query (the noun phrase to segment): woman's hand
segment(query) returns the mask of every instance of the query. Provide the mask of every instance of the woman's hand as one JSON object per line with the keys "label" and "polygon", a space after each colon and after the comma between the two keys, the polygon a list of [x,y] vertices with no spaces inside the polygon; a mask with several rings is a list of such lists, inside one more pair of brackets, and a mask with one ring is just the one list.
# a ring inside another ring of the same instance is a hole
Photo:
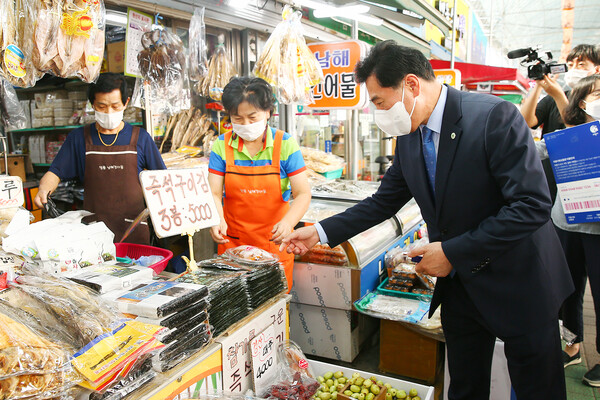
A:
{"label": "woman's hand", "polygon": [[275,244],[280,244],[284,238],[292,232],[293,226],[283,219],[275,224],[272,230],[273,235],[271,239]]}
{"label": "woman's hand", "polygon": [[224,244],[229,242],[229,240],[225,238],[225,237],[227,233],[227,223],[222,219],[221,218],[220,224],[216,226],[212,226],[210,229],[210,233],[214,241],[219,244]]}

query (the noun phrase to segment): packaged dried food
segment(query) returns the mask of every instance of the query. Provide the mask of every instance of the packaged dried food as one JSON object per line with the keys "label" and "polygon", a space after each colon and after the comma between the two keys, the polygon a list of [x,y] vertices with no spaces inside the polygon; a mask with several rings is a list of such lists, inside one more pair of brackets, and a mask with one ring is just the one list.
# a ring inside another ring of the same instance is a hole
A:
{"label": "packaged dried food", "polygon": [[244,245],[228,249],[224,252],[224,256],[234,261],[243,263],[252,264],[260,264],[276,262],[278,261],[278,256],[270,253],[264,250],[254,246]]}
{"label": "packaged dried food", "polygon": [[121,290],[132,286],[137,282],[147,280],[151,280],[153,276],[153,270],[147,267],[123,265],[105,264],[83,268],[80,273],[70,277],[71,280],[95,290],[97,292],[102,294],[114,290]]}
{"label": "packaged dried food", "polygon": [[27,117],[21,103],[19,101],[16,93],[12,85],[4,79],[0,78],[0,124],[4,126],[6,130],[24,129],[27,124]]}
{"label": "packaged dried food", "polygon": [[263,50],[256,63],[253,72],[256,76],[264,79],[276,88],[278,101],[283,104],[297,103],[302,104],[310,104],[314,102],[311,89],[323,79],[322,68],[306,44],[301,23],[302,14],[298,11],[294,12],[290,6],[286,5],[282,13],[283,21],[278,24],[266,43]]}
{"label": "packaged dried food", "polygon": [[200,95],[214,99],[212,100],[220,101],[222,97],[222,93],[224,88],[231,79],[238,74],[230,58],[227,54],[224,43],[224,35],[218,35],[218,43],[214,53],[210,59],[208,65],[208,70],[205,76],[195,85],[195,89]]}
{"label": "packaged dried food", "polygon": [[208,296],[208,290],[207,286],[190,283],[167,281],[143,281],[126,290],[109,292],[101,296],[106,300],[118,308],[121,312],[131,314],[153,318],[166,316],[183,309],[189,304],[200,300]]}
{"label": "packaged dried food", "polygon": [[11,0],[0,2],[0,51],[0,76],[14,86],[23,87],[32,87],[42,75],[34,66],[32,55],[34,44],[34,23],[37,13],[42,2],[37,0]]}
{"label": "packaged dried food", "polygon": [[202,318],[209,306],[208,299],[203,299],[190,305],[185,309],[166,317],[158,318],[150,318],[128,314],[125,315],[140,322],[150,324],[163,326],[172,330],[174,329],[178,329],[189,321],[195,320],[198,318]]}
{"label": "packaged dried food", "polygon": [[392,285],[402,286],[407,287],[413,287],[414,285],[414,280],[412,279],[399,278],[399,277],[394,278],[390,277],[388,282]]}
{"label": "packaged dried food", "polygon": [[393,278],[399,278],[415,280],[417,277],[415,269],[415,264],[411,263],[405,263],[403,262],[393,267],[388,267],[388,277]]}
{"label": "packaged dried food", "polygon": [[301,151],[307,168],[319,173],[323,173],[341,169],[345,167],[345,162],[341,157],[319,150],[305,147],[301,147]]}
{"label": "packaged dried food", "polygon": [[436,278],[425,274],[419,273],[417,273],[417,275],[422,284],[425,285],[426,288],[430,290],[435,290]]}
{"label": "packaged dried food", "polygon": [[278,367],[276,383],[269,387],[265,394],[257,393],[257,394],[270,400],[276,399],[309,400],[317,391],[320,386],[319,382],[314,377],[314,375],[310,369],[308,361],[298,346],[293,341],[284,341],[278,345],[277,358],[277,365]]}
{"label": "packaged dried food", "polygon": [[341,266],[348,265],[348,259],[345,252],[342,247],[338,245],[332,249],[329,245],[317,244],[306,253],[298,258],[299,261],[313,263]]}

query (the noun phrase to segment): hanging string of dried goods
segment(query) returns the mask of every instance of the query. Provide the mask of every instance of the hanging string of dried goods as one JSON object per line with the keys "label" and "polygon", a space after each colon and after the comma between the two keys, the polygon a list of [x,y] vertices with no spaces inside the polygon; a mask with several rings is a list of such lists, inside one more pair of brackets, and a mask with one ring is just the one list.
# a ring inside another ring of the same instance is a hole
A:
{"label": "hanging string of dried goods", "polygon": [[138,54],[139,69],[142,79],[137,78],[133,98],[133,105],[146,109],[146,101],[150,101],[153,111],[171,115],[190,108],[191,100],[188,78],[187,57],[187,52],[180,38],[163,27],[155,24],[156,28],[142,36],[141,42],[144,49]]}
{"label": "hanging string of dried goods", "polygon": [[216,47],[215,52],[211,58],[208,65],[208,72],[206,76],[196,84],[195,89],[200,95],[212,98],[214,100],[219,101],[221,100],[223,88],[227,85],[231,78],[237,75],[237,72],[232,62],[228,56],[225,48],[223,35],[219,35],[218,39],[218,43]]}
{"label": "hanging string of dried goods", "polygon": [[312,95],[312,87],[319,83],[323,78],[322,70],[317,60],[306,44],[301,23],[301,15],[299,11],[294,12],[291,7],[285,6],[282,15],[283,21],[278,24],[269,38],[254,68],[253,72],[256,76],[264,79],[275,87],[279,102],[285,104],[295,103],[304,104],[310,104],[314,102]]}

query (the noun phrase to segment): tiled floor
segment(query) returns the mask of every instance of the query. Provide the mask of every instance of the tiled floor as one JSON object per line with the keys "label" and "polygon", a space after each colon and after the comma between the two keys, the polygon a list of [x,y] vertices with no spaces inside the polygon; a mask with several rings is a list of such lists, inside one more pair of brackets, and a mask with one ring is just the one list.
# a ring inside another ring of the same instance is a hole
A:
{"label": "tiled floor", "polygon": [[600,356],[597,352],[595,343],[596,337],[595,316],[591,294],[588,286],[585,297],[584,304],[584,339],[582,356],[583,360],[581,364],[570,366],[565,369],[565,375],[567,386],[568,400],[600,400],[600,389],[588,386],[582,383],[582,378],[589,368],[600,362]]}

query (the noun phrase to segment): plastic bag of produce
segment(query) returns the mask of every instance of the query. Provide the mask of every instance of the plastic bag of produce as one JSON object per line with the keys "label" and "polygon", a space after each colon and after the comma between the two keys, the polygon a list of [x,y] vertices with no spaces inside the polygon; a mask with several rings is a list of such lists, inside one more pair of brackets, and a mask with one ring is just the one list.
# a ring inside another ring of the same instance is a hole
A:
{"label": "plastic bag of produce", "polygon": [[34,21],[42,2],[37,0],[2,0],[0,4],[0,76],[7,80],[11,85],[22,87],[32,87],[42,75],[35,67],[32,56],[34,44]]}
{"label": "plastic bag of produce", "polygon": [[195,89],[200,95],[214,99],[212,100],[221,101],[223,89],[231,79],[238,74],[232,62],[227,54],[224,43],[225,39],[223,35],[218,35],[218,43],[216,47],[215,52],[212,56],[208,64],[208,70],[206,76],[196,84]]}
{"label": "plastic bag of produce", "polygon": [[260,396],[269,399],[277,399],[308,400],[316,393],[320,385],[311,369],[305,356],[297,344],[291,341],[285,341],[278,344],[277,353],[277,357],[278,377],[275,381],[276,383],[268,388],[266,394],[257,393]]}
{"label": "plastic bag of produce", "polygon": [[196,7],[190,23],[189,32],[189,69],[190,79],[194,81],[200,81],[208,72],[206,48],[205,31],[204,14],[205,8]]}
{"label": "plastic bag of produce", "polygon": [[27,118],[21,104],[18,99],[15,91],[11,84],[4,79],[0,79],[0,123],[8,130],[25,129],[27,122]]}
{"label": "plastic bag of produce", "polygon": [[298,11],[294,12],[290,6],[285,6],[282,15],[283,21],[277,25],[267,42],[252,72],[257,76],[264,79],[276,88],[278,100],[284,104],[296,103],[303,104],[310,104],[314,102],[311,88],[323,80],[323,73],[319,63],[306,44],[301,23],[302,14]]}

